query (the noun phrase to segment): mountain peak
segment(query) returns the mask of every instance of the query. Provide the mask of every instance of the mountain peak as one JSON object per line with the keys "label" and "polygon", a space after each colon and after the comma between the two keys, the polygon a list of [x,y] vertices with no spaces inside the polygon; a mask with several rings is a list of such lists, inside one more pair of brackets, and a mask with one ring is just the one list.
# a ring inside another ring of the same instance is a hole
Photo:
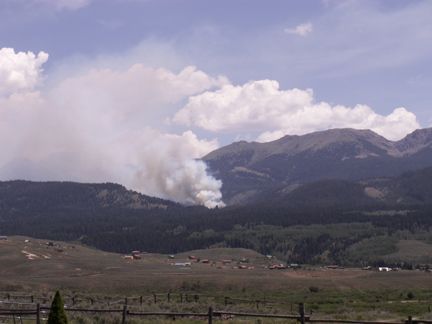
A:
{"label": "mountain peak", "polygon": [[285,187],[325,179],[356,180],[387,176],[394,176],[411,169],[425,167],[432,165],[432,151],[427,149],[432,147],[432,129],[422,129],[414,132],[401,141],[390,141],[370,130],[341,128],[326,130],[303,135],[288,135],[272,142],[262,143],[241,141],[221,148],[204,157],[214,175],[223,182],[222,192],[228,204],[253,199],[263,192],[279,187]]}
{"label": "mountain peak", "polygon": [[398,142],[396,144],[397,149],[404,154],[413,154],[418,152],[424,149],[432,146],[432,128],[425,128],[416,130]]}

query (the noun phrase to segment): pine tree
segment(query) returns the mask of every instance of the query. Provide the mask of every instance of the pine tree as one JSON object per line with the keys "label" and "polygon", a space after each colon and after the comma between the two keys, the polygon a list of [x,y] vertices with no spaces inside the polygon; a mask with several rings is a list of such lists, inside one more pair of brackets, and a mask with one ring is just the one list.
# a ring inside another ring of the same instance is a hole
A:
{"label": "pine tree", "polygon": [[47,324],[66,324],[68,323],[66,315],[64,309],[64,304],[61,296],[59,292],[60,291],[57,291],[51,306],[50,313],[48,319]]}

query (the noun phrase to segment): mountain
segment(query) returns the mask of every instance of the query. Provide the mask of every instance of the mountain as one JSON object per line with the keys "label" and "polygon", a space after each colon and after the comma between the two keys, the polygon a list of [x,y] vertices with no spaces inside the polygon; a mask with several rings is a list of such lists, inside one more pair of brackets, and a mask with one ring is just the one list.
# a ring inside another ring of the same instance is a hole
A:
{"label": "mountain", "polygon": [[34,211],[60,209],[85,209],[89,210],[97,208],[117,208],[140,209],[148,210],[155,209],[165,209],[176,204],[172,202],[143,195],[137,192],[131,191],[120,185],[111,183],[95,184],[91,184],[68,182],[36,182],[17,180],[0,182],[0,211],[21,210],[30,210]]}
{"label": "mountain", "polygon": [[222,191],[225,202],[231,205],[249,203],[257,200],[269,193],[282,188],[289,191],[303,184],[325,179],[356,180],[396,176],[404,172],[432,166],[432,128],[418,130],[399,141],[390,141],[379,135],[369,130],[337,129],[317,132],[301,136],[286,136],[273,142],[263,143],[241,141],[221,148],[206,155],[203,159],[208,165],[210,170],[215,177],[223,181]]}

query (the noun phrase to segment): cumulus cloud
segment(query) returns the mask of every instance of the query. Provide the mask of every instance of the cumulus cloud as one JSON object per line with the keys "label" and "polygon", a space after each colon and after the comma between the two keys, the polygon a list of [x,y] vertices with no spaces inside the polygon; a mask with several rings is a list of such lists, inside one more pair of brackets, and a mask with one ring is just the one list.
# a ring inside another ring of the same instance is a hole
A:
{"label": "cumulus cloud", "polygon": [[259,132],[258,141],[270,141],[288,134],[302,134],[325,129],[346,127],[360,129],[370,129],[392,140],[400,139],[420,126],[415,115],[404,108],[397,108],[390,114],[386,116],[378,114],[371,107],[364,105],[357,105],[353,107],[334,105],[324,102],[315,102],[312,90],[303,90],[297,89],[281,90],[277,81],[269,80],[252,81],[240,86],[229,84],[216,91],[207,91],[201,94],[190,97],[187,103],[172,119],[177,123],[192,126],[215,132],[229,132],[242,133]]}
{"label": "cumulus cloud", "polygon": [[309,23],[305,23],[295,26],[297,27],[292,28],[288,28],[284,29],[284,32],[288,34],[292,34],[304,37],[313,32],[313,27],[312,23],[308,22]]}
{"label": "cumulus cloud", "polygon": [[[67,180],[87,182],[117,182],[143,193],[170,199],[187,204],[201,204],[208,207],[223,206],[220,190],[222,183],[209,175],[205,164],[197,159],[219,146],[217,141],[200,140],[193,132],[187,131],[179,135],[154,129],[162,127],[167,114],[189,96],[220,86],[228,81],[222,77],[213,78],[193,67],[187,67],[177,73],[164,69],[149,68],[141,64],[136,64],[124,69],[94,69],[64,79],[54,86],[41,92],[30,87],[11,87],[7,78],[1,79],[0,87],[16,91],[7,95],[0,95],[0,143],[2,147],[0,158],[0,179],[22,178],[32,180]],[[40,69],[35,72],[34,80],[41,79]]]}
{"label": "cumulus cloud", "polygon": [[48,59],[48,54],[44,52],[39,52],[37,55],[32,52],[15,52],[15,50],[11,48],[0,48],[0,95],[6,95],[20,91],[27,91],[32,89],[41,81],[42,66]]}

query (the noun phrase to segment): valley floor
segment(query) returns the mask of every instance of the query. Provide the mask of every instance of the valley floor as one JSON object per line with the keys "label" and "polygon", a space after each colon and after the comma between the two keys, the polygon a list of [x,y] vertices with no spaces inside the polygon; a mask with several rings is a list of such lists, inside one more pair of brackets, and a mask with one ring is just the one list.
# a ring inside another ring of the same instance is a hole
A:
{"label": "valley floor", "polygon": [[[91,298],[95,300],[95,307],[105,307],[109,304],[108,300],[122,300],[134,297],[145,296],[144,302],[136,307],[147,310],[183,310],[206,311],[211,303],[217,308],[250,311],[274,312],[285,313],[296,311],[298,302],[305,302],[309,311],[321,316],[344,318],[402,319],[409,315],[431,318],[432,294],[432,273],[418,270],[404,270],[387,272],[369,271],[356,268],[346,268],[304,267],[300,269],[269,270],[268,265],[280,263],[248,249],[213,249],[193,251],[173,256],[154,254],[141,254],[139,259],[134,260],[129,256],[104,252],[77,244],[60,242],[51,242],[16,236],[0,242],[0,289],[4,294],[19,295],[26,294],[49,298],[55,290],[61,289],[67,298],[77,295],[88,296],[80,301],[89,307]],[[171,291],[171,301],[166,295]],[[200,259],[199,263],[189,257]],[[157,295],[155,304],[153,293]]]}

